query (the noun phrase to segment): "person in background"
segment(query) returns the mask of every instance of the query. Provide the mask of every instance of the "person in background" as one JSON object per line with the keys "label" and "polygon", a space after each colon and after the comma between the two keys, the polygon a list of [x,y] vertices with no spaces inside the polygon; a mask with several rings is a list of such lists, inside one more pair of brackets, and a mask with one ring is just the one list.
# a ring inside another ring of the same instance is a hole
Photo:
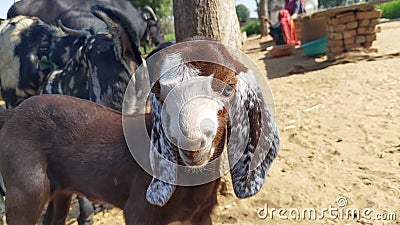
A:
{"label": "person in background", "polygon": [[292,19],[289,11],[287,10],[281,10],[280,9],[279,14],[280,25],[283,32],[284,37],[286,44],[291,45],[300,45],[300,43],[297,39],[296,30],[293,19]]}
{"label": "person in background", "polygon": [[297,18],[297,15],[300,14],[306,13],[305,6],[305,0],[285,0],[285,9],[288,10],[293,19]]}
{"label": "person in background", "polygon": [[284,9],[283,9],[279,11],[278,20],[278,22],[274,24],[273,25],[272,21],[265,17],[262,17],[264,21],[268,22],[270,25],[270,30],[269,34],[273,37],[275,45],[300,45],[301,43],[297,39],[296,33],[296,29],[294,23],[288,10]]}

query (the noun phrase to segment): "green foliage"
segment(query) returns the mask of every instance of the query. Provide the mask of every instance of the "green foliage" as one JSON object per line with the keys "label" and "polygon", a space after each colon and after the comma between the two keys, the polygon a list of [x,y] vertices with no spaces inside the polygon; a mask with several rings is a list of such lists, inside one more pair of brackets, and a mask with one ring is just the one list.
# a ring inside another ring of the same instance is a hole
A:
{"label": "green foliage", "polygon": [[160,21],[160,26],[164,34],[166,34],[175,33],[174,22],[174,20],[172,16],[165,18],[161,18]]}
{"label": "green foliage", "polygon": [[144,47],[140,46],[142,47],[139,47],[139,52],[140,50],[141,54],[145,56],[155,49],[155,46],[153,45],[150,46],[146,45],[147,52],[145,54]]}
{"label": "green foliage", "polygon": [[320,8],[328,8],[344,5],[346,1],[344,0],[318,0],[319,9]]}
{"label": "green foliage", "polygon": [[169,33],[171,34],[165,34],[164,37],[166,41],[175,40],[176,38],[175,39],[175,34],[173,33]]}
{"label": "green foliage", "polygon": [[45,56],[42,56],[40,59],[39,63],[39,67],[41,70],[45,70],[51,68],[52,70],[56,70],[60,67],[58,65],[51,60]]}
{"label": "green foliage", "polygon": [[251,20],[250,22],[241,28],[242,31],[246,31],[247,35],[258,34],[262,33],[261,32],[261,28],[260,21],[258,20]]}
{"label": "green foliage", "polygon": [[249,9],[244,5],[242,4],[240,4],[236,6],[236,12],[240,22],[247,22],[249,20],[250,14]]}
{"label": "green foliage", "polygon": [[[147,53],[144,52],[144,47],[140,46],[139,48],[140,52],[144,55],[148,54],[155,49],[156,46],[152,45],[150,46],[146,45],[147,49]],[[170,34],[165,34],[164,37],[166,41],[175,40],[175,34],[173,33],[168,33]]]}
{"label": "green foliage", "polygon": [[396,18],[400,18],[400,0],[396,0],[394,1],[385,3],[378,5],[377,6],[378,9],[382,10],[382,17],[384,18],[391,19]]}
{"label": "green foliage", "polygon": [[159,18],[165,18],[173,15],[172,4],[173,0],[130,0],[130,1],[133,5],[139,9],[141,9],[145,6],[147,5],[151,7]]}

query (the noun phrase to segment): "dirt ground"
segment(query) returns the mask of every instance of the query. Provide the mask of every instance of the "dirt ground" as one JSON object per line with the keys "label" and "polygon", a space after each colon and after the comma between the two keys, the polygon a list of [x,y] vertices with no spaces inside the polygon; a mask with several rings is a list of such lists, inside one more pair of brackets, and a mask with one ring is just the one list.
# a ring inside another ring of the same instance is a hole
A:
{"label": "dirt ground", "polygon": [[[309,59],[302,55],[300,48],[294,56],[282,58],[272,58],[266,54],[265,48],[270,42],[258,39],[253,39],[247,43],[245,52],[256,61],[260,68],[265,68],[268,75],[275,102],[276,108],[276,118],[281,134],[281,146],[277,159],[271,167],[268,178],[261,192],[254,197],[244,200],[239,200],[232,196],[220,196],[219,203],[212,219],[218,224],[400,224],[400,66],[400,42],[395,40],[400,33],[400,21],[390,21],[379,25],[381,30],[373,47],[378,49],[377,53],[364,54],[360,53],[349,54],[333,63],[315,63],[315,59]],[[332,207],[338,208],[339,213],[350,208],[357,208],[360,212],[360,219],[346,219],[346,212],[339,215],[333,211],[333,219],[326,213],[322,219],[291,219],[289,213],[292,208],[292,215],[296,215],[297,208],[300,212],[306,208],[314,208],[320,217],[322,209]],[[272,220],[269,213],[265,219],[258,218],[257,209],[266,205],[270,208],[287,209],[287,213],[282,212],[282,219],[275,211]],[[293,75],[287,75],[296,72],[300,66],[313,69],[320,67],[325,69]],[[370,218],[362,216],[363,209],[371,209]],[[397,220],[388,219],[394,214]],[[377,220],[385,216],[387,220]],[[341,205],[346,199],[347,205]]]}
{"label": "dirt ground", "polygon": [[[219,204],[215,209],[212,218],[216,225],[229,224],[247,225],[260,224],[400,224],[400,55],[400,43],[397,38],[400,33],[400,21],[390,21],[380,24],[381,30],[374,45],[378,52],[365,54],[361,52],[343,57],[335,62],[326,62],[324,58],[306,58],[298,48],[294,56],[279,58],[270,58],[265,48],[272,44],[269,38],[251,38],[246,44],[244,50],[267,75],[274,97],[276,109],[276,118],[281,134],[281,147],[277,158],[270,169],[268,177],[260,193],[248,199],[237,199],[233,194],[232,186],[228,186],[228,194],[218,196]],[[121,210],[112,209],[107,212],[102,212],[95,215],[95,225],[105,224],[110,225],[124,224]],[[303,218],[311,208],[315,210],[317,218]],[[351,214],[352,209],[359,218],[347,219],[347,214]],[[77,224],[75,219],[70,219],[67,224]],[[259,218],[257,211],[266,218]],[[300,215],[299,220],[290,217]]]}

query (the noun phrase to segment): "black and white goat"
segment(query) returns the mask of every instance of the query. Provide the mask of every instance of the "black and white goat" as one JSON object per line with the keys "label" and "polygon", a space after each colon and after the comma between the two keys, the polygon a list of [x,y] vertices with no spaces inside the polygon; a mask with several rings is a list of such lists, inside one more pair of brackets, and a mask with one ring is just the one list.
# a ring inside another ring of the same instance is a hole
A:
{"label": "black and white goat", "polygon": [[[221,157],[226,147],[235,195],[241,198],[252,196],[261,189],[268,170],[277,153],[279,146],[279,134],[272,116],[263,98],[251,71],[231,56],[225,48],[216,42],[201,42],[199,48],[191,40],[176,48],[171,47],[160,53],[159,79],[155,82],[150,99],[152,107],[150,115],[131,117],[126,115],[122,126],[122,115],[118,112],[81,99],[58,95],[41,95],[30,98],[14,109],[0,112],[0,169],[8,191],[6,195],[6,212],[8,225],[34,225],[39,217],[44,204],[51,198],[45,221],[51,224],[64,224],[72,193],[82,194],[91,199],[107,202],[123,209],[126,224],[167,224],[173,221],[188,221],[194,224],[212,224],[210,214],[217,201],[218,177],[208,177],[207,172],[219,174],[219,168],[223,162]],[[189,181],[196,180],[196,171],[203,171],[208,181],[195,183],[190,186],[182,185],[181,178],[187,177]],[[142,164],[150,164],[151,176],[146,172]],[[205,55],[213,57],[213,62],[200,60]],[[138,132],[143,127],[147,128],[147,132]]]}
{"label": "black and white goat", "polygon": [[[94,6],[92,12],[106,23],[110,29],[91,34],[91,31],[78,31],[62,27],[64,31],[73,35],[66,35],[57,28],[46,24],[36,18],[18,16],[2,23],[0,29],[1,52],[0,59],[0,82],[1,94],[6,103],[7,108],[15,107],[23,100],[39,93],[49,93],[64,94],[87,99],[118,110],[122,110],[122,102],[126,87],[134,72],[144,61],[139,51],[139,47],[134,43],[134,37],[128,21],[118,10],[104,6]],[[138,92],[149,86],[148,78],[137,77]],[[143,86],[140,82],[144,82]]]}
{"label": "black and white goat", "polygon": [[15,17],[19,15],[32,16],[39,18],[48,24],[57,25],[59,20],[62,20],[66,26],[75,29],[84,29],[91,28],[102,29],[107,28],[105,24],[91,13],[91,7],[94,5],[106,5],[114,8],[119,11],[129,20],[130,26],[135,37],[133,41],[136,45],[143,44],[144,48],[148,44],[152,44],[157,45],[163,42],[164,38],[158,18],[151,7],[145,6],[142,11],[139,10],[132,5],[130,1],[126,0],[37,0],[33,1],[29,0],[22,0],[14,3],[8,11],[7,18]]}
{"label": "black and white goat", "polygon": [[[41,94],[63,94],[76,97],[83,98],[120,111],[122,110],[122,103],[124,99],[125,91],[132,76],[138,67],[145,62],[141,56],[139,48],[134,42],[135,38],[128,19],[117,10],[110,7],[99,5],[92,6],[92,13],[107,24],[109,32],[101,32],[94,35],[88,35],[85,41],[76,53],[62,69],[53,71],[48,77],[43,86]],[[150,81],[144,69],[136,73],[133,85],[136,87],[130,96],[132,112],[137,112],[145,107],[145,96],[139,93],[146,93],[149,89]],[[75,30],[74,33],[85,33],[85,31],[79,31]],[[70,31],[74,29],[67,29]]]}
{"label": "black and white goat", "polygon": [[51,67],[45,68],[41,67],[41,60],[49,57],[54,39],[63,34],[55,27],[49,26],[37,19],[20,16],[9,20],[2,21],[0,25],[0,81],[1,95],[6,104],[6,108],[11,108],[16,106],[23,100],[31,96],[36,95],[43,84],[47,74],[51,71]]}

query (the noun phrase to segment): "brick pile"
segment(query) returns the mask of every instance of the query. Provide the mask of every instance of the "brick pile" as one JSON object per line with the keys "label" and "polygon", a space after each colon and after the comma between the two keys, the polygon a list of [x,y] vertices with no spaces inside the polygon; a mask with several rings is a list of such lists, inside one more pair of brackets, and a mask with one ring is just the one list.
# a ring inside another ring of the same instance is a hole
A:
{"label": "brick pile", "polygon": [[303,24],[302,20],[296,19],[295,18],[294,23],[296,30],[296,36],[297,40],[302,40]]}
{"label": "brick pile", "polygon": [[381,17],[381,11],[377,10],[372,6],[363,8],[339,13],[340,14],[332,15],[327,17],[328,31],[329,36],[327,53],[329,57],[333,57],[339,54],[350,50],[356,48],[370,48],[374,40],[376,40],[376,35],[375,26],[379,23],[377,19]]}

